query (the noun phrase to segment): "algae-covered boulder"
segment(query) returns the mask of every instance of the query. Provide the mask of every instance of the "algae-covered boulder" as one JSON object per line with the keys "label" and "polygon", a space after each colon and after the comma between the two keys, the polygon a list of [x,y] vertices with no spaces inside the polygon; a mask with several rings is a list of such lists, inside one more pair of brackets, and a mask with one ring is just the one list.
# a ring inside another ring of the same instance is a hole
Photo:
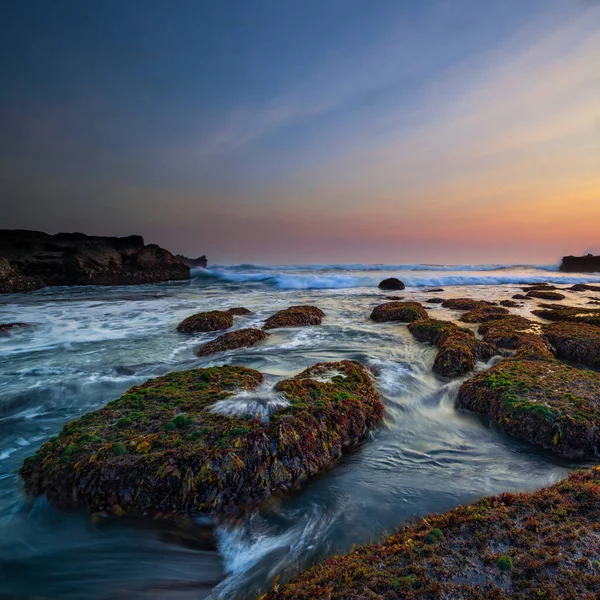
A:
{"label": "algae-covered boulder", "polygon": [[507,493],[481,499],[473,504],[458,507],[444,514],[431,515],[405,526],[382,543],[353,547],[348,554],[329,558],[298,575],[285,585],[276,584],[260,600],[434,600],[594,600],[600,596],[597,557],[600,552],[600,525],[597,514],[600,497],[600,473],[597,468],[573,473],[566,479],[534,493]]}
{"label": "algae-covered boulder", "polygon": [[323,311],[317,307],[308,305],[297,305],[280,311],[268,318],[263,326],[263,329],[270,329],[284,327],[296,327],[316,325],[320,325],[324,315]]}
{"label": "algae-covered boulder", "polygon": [[[26,460],[20,472],[28,493],[35,495],[45,494],[51,502],[66,508],[80,506],[102,511],[149,514],[187,512],[201,512],[225,517],[238,515],[278,491],[295,488],[339,458],[343,451],[355,445],[382,416],[383,407],[369,372],[357,362],[343,361],[316,365],[277,385],[277,394],[256,390],[265,381],[259,372],[243,367],[223,366],[172,373],[133,388],[119,399],[65,426],[59,435],[46,442],[33,457]],[[271,398],[271,406],[261,400]]]}
{"label": "algae-covered boulder", "polygon": [[476,360],[487,360],[497,353],[497,349],[492,345],[478,340],[472,332],[461,328],[450,322],[428,318],[415,321],[408,326],[409,330],[417,340],[431,343],[437,346],[439,350],[434,361],[433,371],[441,376],[450,377],[455,377],[471,371],[475,366]]}
{"label": "algae-covered boulder", "polygon": [[416,302],[387,302],[374,308],[370,316],[371,319],[377,322],[386,322],[390,321],[411,322],[420,319],[427,318],[427,313],[422,305]]}
{"label": "algae-covered boulder", "polygon": [[594,292],[600,292],[600,286],[598,285],[580,284],[576,284],[569,288],[568,288],[570,291],[577,292],[589,291]]}
{"label": "algae-covered boulder", "polygon": [[565,307],[558,305],[541,305],[541,309],[532,310],[532,313],[539,317],[552,321],[560,321],[582,323],[586,323],[591,325],[600,326],[600,310],[578,307]]}
{"label": "algae-covered boulder", "polygon": [[233,323],[233,317],[230,313],[222,311],[209,311],[195,314],[185,319],[177,326],[177,330],[182,333],[189,333],[208,332],[222,330],[232,327]]}
{"label": "algae-covered boulder", "polygon": [[449,309],[464,311],[470,311],[495,305],[493,302],[472,299],[470,298],[451,298],[443,301],[442,306]]}
{"label": "algae-covered boulder", "polygon": [[600,428],[600,374],[593,371],[578,369],[557,361],[506,359],[490,369],[477,375],[462,385],[459,392],[459,405],[463,408],[488,415],[506,432],[565,457],[592,458],[599,456]]}
{"label": "algae-covered boulder", "polygon": [[507,299],[505,300],[503,300],[499,303],[501,306],[510,308],[519,306],[518,303],[513,301],[514,300]]}
{"label": "algae-covered boulder", "polygon": [[224,311],[234,316],[243,316],[247,315],[252,314],[252,311],[244,307],[234,307]]}
{"label": "algae-covered boulder", "polygon": [[544,360],[551,360],[555,357],[553,350],[547,340],[541,337],[542,329],[541,324],[520,316],[510,315],[498,320],[490,321],[479,326],[478,333],[482,336],[483,340],[501,348],[516,350],[516,356],[522,358]]}
{"label": "algae-covered boulder", "polygon": [[529,291],[526,295],[531,298],[543,299],[548,300],[559,301],[565,299],[565,295],[557,292],[541,290],[534,290],[533,291]]}
{"label": "algae-covered boulder", "polygon": [[477,323],[500,319],[509,314],[509,311],[505,308],[498,306],[486,306],[471,310],[461,315],[460,320],[467,323]]}
{"label": "algae-covered boulder", "polygon": [[401,290],[405,289],[405,284],[397,278],[387,278],[379,283],[378,288],[385,290]]}
{"label": "algae-covered boulder", "polygon": [[600,327],[583,323],[567,322],[557,322],[543,325],[543,336],[556,350],[557,357],[562,359],[579,363],[594,368],[600,368]]}
{"label": "algae-covered boulder", "polygon": [[204,356],[219,352],[245,347],[251,347],[270,336],[263,330],[252,328],[247,328],[225,333],[215,339],[208,342],[196,348],[194,352],[198,356]]}

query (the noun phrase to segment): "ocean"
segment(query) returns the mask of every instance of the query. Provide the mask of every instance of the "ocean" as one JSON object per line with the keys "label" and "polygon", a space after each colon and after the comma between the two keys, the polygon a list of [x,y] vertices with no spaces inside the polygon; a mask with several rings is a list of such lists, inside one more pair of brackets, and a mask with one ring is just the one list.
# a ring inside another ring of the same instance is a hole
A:
{"label": "ocean", "polygon": [[[0,338],[0,591],[12,597],[166,599],[208,598],[255,599],[278,574],[284,579],[326,556],[347,552],[353,545],[375,541],[416,516],[445,510],[498,492],[533,490],[555,482],[576,466],[507,436],[485,419],[454,408],[461,378],[452,381],[436,378],[431,372],[435,349],[415,341],[402,324],[369,322],[368,315],[388,294],[422,302],[433,296],[502,300],[520,292],[519,285],[546,282],[561,286],[582,282],[600,282],[600,277],[559,273],[555,265],[222,265],[193,271],[191,281],[137,286],[49,288],[30,293],[0,296],[0,323],[19,321],[35,325]],[[354,452],[291,497],[278,498],[233,527],[216,527],[217,552],[177,543],[158,526],[125,520],[93,518],[86,512],[67,513],[54,508],[43,499],[26,499],[17,472],[23,460],[70,421],[105,404],[136,384],[171,371],[223,364],[245,365],[260,370],[272,384],[315,363],[344,359],[358,360],[371,367],[386,408],[384,423]],[[185,317],[198,311],[244,306],[253,314],[236,318],[234,328],[257,327],[273,312],[294,304],[314,304],[326,312],[322,326],[275,330],[265,344],[197,359],[192,349],[218,334],[181,335],[174,328]],[[386,293],[376,288],[380,280],[393,276],[405,281],[406,290]],[[433,317],[456,320],[460,313],[425,303]],[[584,304],[595,294],[566,292],[571,304]],[[528,317],[539,301],[531,301],[511,311]],[[440,286],[444,292],[428,292]]]}

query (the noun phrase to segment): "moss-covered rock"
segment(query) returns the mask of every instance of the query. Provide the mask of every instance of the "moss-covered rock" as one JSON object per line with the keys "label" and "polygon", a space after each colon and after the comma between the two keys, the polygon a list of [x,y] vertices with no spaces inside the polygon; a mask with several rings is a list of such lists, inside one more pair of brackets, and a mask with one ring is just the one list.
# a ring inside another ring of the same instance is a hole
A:
{"label": "moss-covered rock", "polygon": [[208,332],[222,330],[230,328],[233,324],[233,317],[230,313],[223,311],[209,311],[195,314],[185,319],[177,326],[177,330],[182,333],[189,333]]}
{"label": "moss-covered rock", "polygon": [[526,295],[531,298],[543,299],[548,300],[559,301],[565,299],[565,295],[557,292],[541,290],[535,290],[533,291],[529,291]]}
{"label": "moss-covered rock", "polygon": [[428,342],[437,346],[439,350],[434,361],[433,371],[441,376],[450,377],[455,377],[471,371],[475,366],[476,360],[487,360],[497,353],[497,349],[490,344],[478,340],[470,330],[463,329],[448,321],[439,320],[427,318],[410,323],[408,328],[417,340],[424,342]]}
{"label": "moss-covered rock", "polygon": [[556,286],[551,285],[548,283],[541,283],[537,284],[531,284],[525,287],[520,288],[525,292],[535,291],[540,290],[553,290],[557,289]]}
{"label": "moss-covered rock", "polygon": [[387,278],[379,283],[378,288],[385,290],[401,290],[405,289],[405,284],[397,278]]}
{"label": "moss-covered rock", "polygon": [[583,323],[565,322],[557,322],[543,325],[542,329],[544,338],[555,348],[557,357],[562,359],[579,363],[594,368],[600,368],[600,327]]}
{"label": "moss-covered rock", "polygon": [[600,292],[600,286],[598,285],[580,284],[576,284],[569,288],[568,288],[570,291],[577,292],[589,291],[594,292]]}
{"label": "moss-covered rock", "polygon": [[430,304],[442,304],[444,301],[444,299],[440,298],[431,298],[426,300],[426,302]]}
{"label": "moss-covered rock", "polygon": [[491,416],[494,421],[508,433],[549,450],[558,455],[568,457],[589,458],[599,456],[600,428],[600,374],[593,371],[578,369],[557,361],[506,359],[490,369],[477,375],[462,385],[459,392],[459,405],[463,408]]}
{"label": "moss-covered rock", "polygon": [[230,417],[219,404],[229,399],[238,406],[244,397],[243,391],[253,390],[263,382],[263,376],[257,371],[243,367],[224,366],[173,373],[133,388],[119,399],[65,426],[59,435],[46,442],[33,457],[26,460],[20,472],[28,493],[35,495],[45,494],[49,500],[64,508],[80,506],[108,512],[155,513],[199,512],[222,516],[236,516],[278,491],[295,488],[319,471],[329,466],[347,449],[358,443],[368,429],[382,417],[383,407],[368,371],[357,362],[343,361],[315,365],[293,378],[280,382],[275,389],[289,400],[267,418],[242,412]]}
{"label": "moss-covered rock", "polygon": [[252,328],[242,329],[226,333],[198,347],[194,351],[197,356],[204,356],[224,351],[245,347],[251,347],[270,336],[263,330]]}
{"label": "moss-covered rock", "polygon": [[497,320],[509,314],[509,311],[505,308],[498,306],[487,306],[468,311],[461,316],[460,320],[467,323],[477,323],[486,322],[492,320]]}
{"label": "moss-covered rock", "polygon": [[317,307],[308,305],[297,305],[280,311],[268,318],[263,326],[263,329],[270,329],[282,327],[296,327],[317,325],[321,324],[324,314],[322,310]]}
{"label": "moss-covered rock", "polygon": [[537,360],[553,360],[554,352],[548,341],[541,337],[542,325],[521,316],[511,315],[498,320],[486,322],[479,326],[478,333],[482,336],[483,340],[500,348],[516,350],[516,357]]}
{"label": "moss-covered rock", "polygon": [[[568,479],[534,493],[506,494],[484,498],[473,504],[459,507],[445,514],[431,515],[402,529],[382,543],[353,548],[349,554],[329,558],[299,575],[283,586],[277,584],[262,600],[387,600],[404,599],[427,600],[593,600],[600,597],[600,580],[597,557],[600,552],[600,524],[597,518],[597,510],[600,503],[600,472],[596,469],[571,473]],[[442,534],[434,543],[428,543],[436,529]]]}
{"label": "moss-covered rock", "polygon": [[541,318],[552,321],[558,321],[582,323],[586,323],[591,325],[600,326],[600,309],[594,309],[578,307],[565,307],[557,305],[541,305],[540,309],[533,310],[532,313]]}
{"label": "moss-covered rock", "polygon": [[244,307],[234,307],[224,311],[234,316],[242,316],[252,314],[252,311]]}
{"label": "moss-covered rock", "polygon": [[420,319],[427,318],[427,313],[422,305],[416,302],[389,302],[376,306],[369,317],[376,322],[386,322],[390,321],[411,322]]}
{"label": "moss-covered rock", "polygon": [[522,300],[532,300],[532,298],[527,296],[523,294],[516,294],[512,296],[513,299]]}
{"label": "moss-covered rock", "polygon": [[519,304],[518,303],[513,301],[513,300],[506,299],[499,302],[499,303],[501,306],[511,308],[519,306]]}
{"label": "moss-covered rock", "polygon": [[451,298],[443,301],[442,306],[445,308],[462,311],[470,311],[495,305],[493,302],[472,299],[470,298]]}

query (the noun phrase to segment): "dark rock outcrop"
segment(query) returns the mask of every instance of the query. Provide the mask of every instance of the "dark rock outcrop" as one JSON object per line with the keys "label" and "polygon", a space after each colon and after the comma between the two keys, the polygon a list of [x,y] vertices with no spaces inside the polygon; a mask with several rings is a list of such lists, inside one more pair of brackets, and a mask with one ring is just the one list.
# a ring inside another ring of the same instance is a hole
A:
{"label": "dark rock outcrop", "polygon": [[586,323],[591,325],[600,326],[600,310],[580,307],[570,307],[558,305],[546,305],[542,304],[540,309],[533,310],[532,313],[537,316],[552,321],[560,321],[582,323]]}
{"label": "dark rock outcrop", "polygon": [[558,292],[537,290],[527,292],[527,297],[548,300],[559,301],[565,299],[565,295]]}
{"label": "dark rock outcrop", "polygon": [[[263,374],[245,367],[227,366],[176,372],[147,382],[131,389],[119,399],[67,425],[25,462],[20,472],[28,494],[43,495],[62,508],[82,507],[117,514],[202,513],[224,518],[239,516],[276,492],[298,488],[311,476],[328,467],[359,442],[383,416],[383,406],[369,370],[354,361],[316,364],[293,378],[279,382],[275,387],[280,403],[267,417],[242,403],[241,412],[231,412],[227,401],[240,393],[244,398],[264,382]],[[239,398],[232,402],[239,407]]]}
{"label": "dark rock outcrop", "polygon": [[427,313],[422,305],[416,302],[389,302],[380,305],[374,308],[370,316],[371,319],[377,322],[399,321],[408,323],[420,319],[427,319]]}
{"label": "dark rock outcrop", "polygon": [[442,304],[443,307],[454,310],[469,311],[487,307],[495,305],[492,302],[467,298],[452,298],[450,299],[445,299]]}
{"label": "dark rock outcrop", "polygon": [[190,279],[189,268],[165,249],[153,244],[145,245],[142,236],[116,237],[105,237],[89,236],[79,233],[62,233],[51,235],[41,232],[22,230],[0,230],[0,292],[4,293],[29,291],[49,286],[78,285],[131,285]]}
{"label": "dark rock outcrop", "polygon": [[178,332],[188,334],[192,333],[218,331],[230,328],[233,324],[233,314],[223,311],[207,311],[192,315],[183,320],[177,327]]}
{"label": "dark rock outcrop", "polygon": [[405,289],[405,284],[397,278],[389,278],[384,280],[379,283],[378,287],[383,290],[401,290]]}
{"label": "dark rock outcrop", "polygon": [[567,256],[563,257],[560,267],[560,271],[567,272],[600,272],[600,256],[595,256],[591,254],[586,254],[588,255],[578,257],[574,256]]}
{"label": "dark rock outcrop", "polygon": [[499,304],[504,307],[510,307],[508,308],[520,306],[517,304],[519,303],[512,301],[514,300],[510,300],[506,299],[508,300],[501,300]]}
{"label": "dark rock outcrop", "polygon": [[[600,327],[584,323],[568,322],[558,322],[542,325],[543,336],[555,349],[558,358],[595,368],[600,368]],[[600,395],[600,388],[597,393]]]}
{"label": "dark rock outcrop", "polygon": [[320,325],[324,314],[322,310],[317,307],[308,305],[297,305],[280,311],[268,318],[264,324],[262,329],[269,329],[285,327],[298,327],[305,326]]}
{"label": "dark rock outcrop", "polygon": [[459,320],[466,323],[477,323],[486,322],[492,320],[497,320],[506,316],[509,315],[509,311],[505,308],[498,306],[486,306],[468,311],[461,316]]}
{"label": "dark rock outcrop", "polygon": [[569,288],[567,288],[571,291],[576,292],[588,291],[593,292],[600,292],[600,286],[598,285],[580,284],[576,284]]}
{"label": "dark rock outcrop", "polygon": [[200,268],[207,269],[207,257],[204,255],[197,258],[190,258],[183,255],[177,254],[176,257],[178,259],[186,265],[191,269],[196,268]]}
{"label": "dark rock outcrop", "polygon": [[33,325],[28,323],[18,322],[14,322],[10,323],[0,323],[0,336],[7,336],[14,332],[20,331],[25,329],[29,329],[33,327]]}
{"label": "dark rock outcrop", "polygon": [[488,360],[499,352],[492,344],[477,339],[472,331],[461,328],[452,322],[428,318],[413,322],[408,325],[409,330],[418,341],[432,343],[439,349],[434,362],[433,371],[439,375],[446,377],[456,377],[464,374],[474,369],[477,360]]}
{"label": "dark rock outcrop", "polygon": [[204,356],[224,351],[245,347],[251,347],[270,336],[263,330],[252,328],[247,328],[226,333],[196,348],[194,352],[198,356]]}

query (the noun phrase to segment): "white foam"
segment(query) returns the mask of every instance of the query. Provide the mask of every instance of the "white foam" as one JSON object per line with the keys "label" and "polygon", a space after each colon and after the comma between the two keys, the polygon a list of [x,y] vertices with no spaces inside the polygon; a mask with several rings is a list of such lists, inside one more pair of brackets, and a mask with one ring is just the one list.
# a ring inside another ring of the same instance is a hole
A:
{"label": "white foam", "polygon": [[284,407],[289,406],[289,401],[284,395],[271,390],[262,392],[258,391],[244,391],[240,392],[234,396],[217,402],[208,409],[214,413],[232,417],[242,417],[259,418],[264,422],[268,422],[270,414]]}

